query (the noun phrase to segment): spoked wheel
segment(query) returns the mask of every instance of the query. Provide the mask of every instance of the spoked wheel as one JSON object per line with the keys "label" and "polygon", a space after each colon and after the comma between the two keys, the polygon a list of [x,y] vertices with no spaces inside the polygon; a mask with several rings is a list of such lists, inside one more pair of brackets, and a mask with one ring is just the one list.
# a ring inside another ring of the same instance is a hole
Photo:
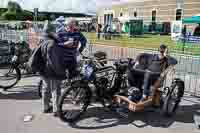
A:
{"label": "spoked wheel", "polygon": [[4,65],[0,66],[0,88],[4,88],[2,89],[6,90],[12,87],[18,83],[18,82],[21,78],[21,74],[19,68],[11,64],[7,64],[9,65]]}
{"label": "spoked wheel", "polygon": [[60,119],[66,122],[71,122],[75,121],[80,118],[80,117],[86,110],[90,102],[90,97],[88,92],[87,89],[80,87],[73,87],[71,86],[67,88],[66,89],[63,93],[59,100],[58,108],[58,112]]}
{"label": "spoked wheel", "polygon": [[164,102],[163,105],[162,109],[161,111],[162,115],[167,116],[169,117],[174,115],[175,114],[180,102],[182,97],[184,93],[184,83],[181,81],[177,82],[172,83],[172,85],[166,97],[163,102]]}

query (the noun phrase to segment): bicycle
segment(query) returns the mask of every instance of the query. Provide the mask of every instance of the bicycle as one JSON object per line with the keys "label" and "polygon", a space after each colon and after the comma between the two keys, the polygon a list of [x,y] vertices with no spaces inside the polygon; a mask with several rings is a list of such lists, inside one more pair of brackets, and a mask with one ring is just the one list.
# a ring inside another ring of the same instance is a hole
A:
{"label": "bicycle", "polygon": [[[85,113],[92,100],[92,98],[95,97],[96,101],[101,103],[104,107],[108,107],[112,104],[112,100],[115,94],[119,93],[123,93],[123,89],[124,91],[127,86],[127,78],[126,73],[130,60],[123,61],[123,60],[116,61],[114,64],[115,67],[111,66],[102,67],[98,68],[98,61],[95,60],[95,58],[83,57],[89,62],[84,65],[82,71],[82,78],[79,80],[71,82],[71,86],[68,86],[62,94],[59,100],[58,107],[58,113],[61,120],[65,122],[71,122],[75,121],[80,118],[81,115]],[[93,91],[93,87],[95,87],[95,91]],[[92,96],[95,95],[97,96]]]}
{"label": "bicycle", "polygon": [[[107,58],[107,54],[106,53],[101,51],[98,51],[94,53],[93,54],[95,58],[99,63],[99,65],[98,63],[99,67],[102,67],[106,64],[108,63],[104,60]],[[65,88],[69,86],[71,83],[72,82],[75,80],[78,80],[76,79],[80,77],[76,77],[70,80],[69,79],[70,78],[67,78],[67,79],[62,81],[62,83],[61,88]],[[42,98],[42,94],[43,80],[41,79],[38,83],[38,95],[41,99]],[[80,59],[80,61],[77,66],[77,71],[80,71],[82,68],[84,63],[84,59]],[[67,71],[66,73],[66,77],[68,77],[68,73]]]}
{"label": "bicycle", "polygon": [[22,70],[27,71],[25,72],[31,73],[31,71],[27,64],[25,63],[27,63],[31,53],[31,51],[26,43],[27,42],[21,42],[17,43],[11,42],[9,44],[10,49],[10,53],[8,53],[0,56],[9,56],[9,61],[8,59],[7,63],[1,64],[0,69],[0,88],[2,88],[5,90],[6,90],[13,87],[14,86],[21,80],[21,73],[24,72],[20,70]]}

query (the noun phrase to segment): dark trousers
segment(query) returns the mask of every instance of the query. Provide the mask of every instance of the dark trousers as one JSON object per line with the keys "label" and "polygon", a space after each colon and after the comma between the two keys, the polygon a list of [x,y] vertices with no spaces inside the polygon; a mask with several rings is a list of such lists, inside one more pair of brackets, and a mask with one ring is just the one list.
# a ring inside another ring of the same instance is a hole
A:
{"label": "dark trousers", "polygon": [[128,73],[128,79],[130,86],[133,86],[139,88],[142,92],[142,85],[143,87],[143,94],[147,95],[148,96],[149,96],[150,90],[151,85],[155,83],[155,81],[159,78],[160,74],[160,73],[147,72],[145,71],[133,69]]}
{"label": "dark trousers", "polygon": [[143,93],[144,95],[149,96],[150,90],[150,86],[154,84],[158,79],[160,77],[160,73],[158,73],[146,72],[144,76],[144,82],[143,80],[144,84],[144,86],[143,90],[144,88]]}
{"label": "dark trousers", "polygon": [[133,69],[129,71],[128,74],[128,81],[131,87],[132,86],[139,88],[141,91],[142,89],[143,82],[144,76],[144,72],[136,70],[137,69]]}

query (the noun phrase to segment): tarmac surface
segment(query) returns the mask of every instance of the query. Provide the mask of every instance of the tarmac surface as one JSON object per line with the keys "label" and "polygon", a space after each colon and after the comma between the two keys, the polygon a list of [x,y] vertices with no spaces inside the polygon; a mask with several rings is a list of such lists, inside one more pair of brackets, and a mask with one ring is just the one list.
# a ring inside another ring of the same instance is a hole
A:
{"label": "tarmac surface", "polygon": [[[144,112],[136,113],[129,113],[128,116],[123,117],[115,112],[108,111],[103,108],[97,104],[90,106],[88,110],[82,118],[77,122],[73,124],[63,123],[59,118],[55,118],[51,113],[47,115],[42,113],[42,107],[41,100],[37,93],[37,83],[40,79],[37,77],[24,77],[17,85],[17,86],[7,91],[0,90],[0,127],[1,133],[67,133],[65,132],[76,133],[82,132],[89,133],[119,133],[123,132],[130,133],[134,132],[141,133],[197,133],[200,131],[194,127],[193,114],[197,109],[200,109],[200,99],[187,95],[183,99],[181,105],[177,113],[174,117],[170,118],[166,118],[160,115],[159,110],[148,109]],[[25,115],[29,115],[33,116],[32,120],[28,122],[23,121]]]}

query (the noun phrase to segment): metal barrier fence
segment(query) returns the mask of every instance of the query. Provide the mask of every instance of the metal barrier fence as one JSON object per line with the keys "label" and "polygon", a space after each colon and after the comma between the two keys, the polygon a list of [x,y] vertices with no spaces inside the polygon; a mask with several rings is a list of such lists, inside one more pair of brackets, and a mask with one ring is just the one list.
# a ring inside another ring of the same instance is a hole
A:
{"label": "metal barrier fence", "polygon": [[36,40],[40,39],[42,32],[37,32],[37,33],[30,30],[14,30],[0,29],[0,40],[6,40],[10,41],[17,42],[21,40],[25,41],[29,41],[30,37],[32,40]]}
{"label": "metal barrier fence", "polygon": [[[200,96],[200,58],[198,57],[190,56],[181,54],[169,53],[169,55],[177,59],[178,61],[178,63],[175,68],[176,72],[175,75],[170,75],[168,76],[166,81],[166,85],[169,85],[171,82],[173,77],[174,78],[181,78],[185,83],[185,91],[195,96]],[[140,53],[157,53],[157,51],[148,50],[132,48],[122,47],[115,46],[111,46],[99,44],[94,44],[89,46],[90,50],[90,53],[93,53],[97,51],[105,51],[110,59],[115,59],[124,58],[131,57],[129,58],[134,58]]]}
{"label": "metal barrier fence", "polygon": [[[196,96],[200,96],[200,57],[198,57],[187,55],[175,53],[169,53],[170,55],[174,57],[178,60],[178,64],[176,66],[176,73],[175,77],[181,78],[181,79],[185,81],[185,90],[191,94]],[[158,51],[154,50],[149,50],[133,48],[114,46],[102,45],[103,41],[101,44],[96,43],[94,44],[91,43],[93,41],[88,41],[92,44],[88,44],[86,49],[83,54],[88,54],[90,55],[95,52],[98,51],[104,51],[108,54],[108,58],[112,59],[127,58],[127,57],[134,58],[140,53],[155,53]],[[0,40],[6,40],[19,41],[21,35],[25,41],[28,41],[28,37],[32,38],[32,41],[41,37],[41,33],[37,33],[37,36],[28,36],[27,32],[25,31],[10,31],[2,30],[4,31],[0,31]],[[170,84],[172,77],[168,76],[166,84]]]}

